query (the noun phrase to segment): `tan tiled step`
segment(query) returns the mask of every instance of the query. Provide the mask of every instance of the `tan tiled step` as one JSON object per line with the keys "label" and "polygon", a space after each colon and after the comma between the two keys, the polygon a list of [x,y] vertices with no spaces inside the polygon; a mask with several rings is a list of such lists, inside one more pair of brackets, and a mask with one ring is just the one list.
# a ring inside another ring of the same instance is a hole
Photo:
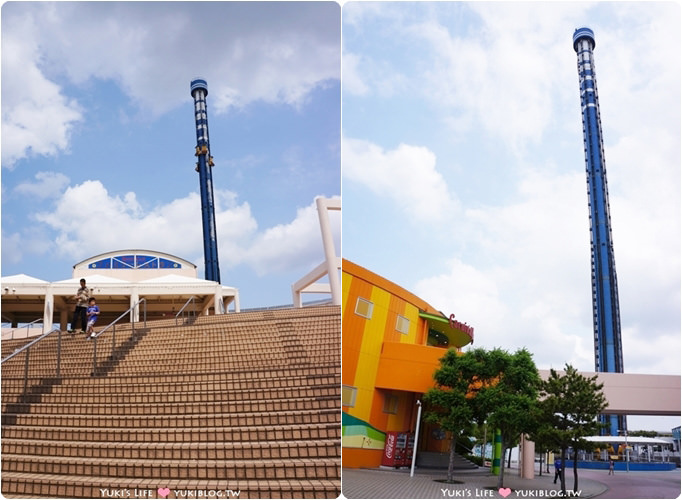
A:
{"label": "tan tiled step", "polygon": [[340,426],[337,422],[333,424],[298,425],[282,425],[267,427],[258,426],[225,428],[221,427],[208,427],[191,429],[175,428],[149,428],[145,429],[129,428],[106,429],[102,428],[77,428],[52,426],[48,428],[40,428],[28,426],[11,425],[2,427],[2,438],[13,439],[62,440],[86,441],[91,442],[100,441],[115,442],[213,442],[228,441],[237,442],[273,440],[321,440],[340,438]]}
{"label": "tan tiled step", "polygon": [[[256,370],[249,367],[227,371],[213,371],[200,373],[167,375],[163,374],[132,375],[124,376],[111,374],[106,377],[94,377],[89,376],[67,377],[62,378],[61,385],[80,385],[115,386],[121,384],[131,385],[139,383],[165,382],[182,383],[189,381],[201,382],[206,381],[236,381],[269,380],[283,378],[306,377],[323,377],[331,374],[340,375],[340,365],[336,364],[323,364],[306,367],[294,367],[275,370],[270,369]],[[19,377],[2,377],[3,388],[7,382],[23,386],[23,374]],[[28,378],[29,386],[41,382],[42,378]]]}
{"label": "tan tiled step", "polygon": [[[139,377],[130,384],[121,383],[115,384],[111,383],[105,384],[97,383],[107,378],[98,377],[83,379],[78,384],[71,380],[71,383],[45,384],[46,391],[52,394],[71,393],[76,392],[80,395],[105,393],[110,394],[148,394],[157,392],[170,393],[175,393],[205,391],[251,391],[263,389],[282,389],[305,386],[310,387],[325,385],[340,385],[340,375],[331,374],[326,376],[302,376],[274,377],[267,379],[260,379],[256,378],[236,380],[222,380],[215,376],[205,378],[208,380],[180,380],[159,382],[149,381],[144,377]],[[23,379],[4,379],[2,383],[3,395],[23,393]],[[28,387],[34,387],[39,381],[32,380]]]}
{"label": "tan tiled step", "polygon": [[341,415],[334,409],[324,411],[316,410],[307,410],[295,412],[270,412],[221,414],[161,416],[150,415],[124,416],[112,416],[85,414],[73,415],[2,414],[2,425],[36,426],[41,427],[53,426],[78,428],[83,427],[106,428],[110,429],[123,428],[188,428],[213,427],[268,426],[302,424],[319,424],[338,423]]}
{"label": "tan tiled step", "polygon": [[196,391],[142,394],[91,394],[77,395],[69,393],[54,393],[40,394],[38,398],[32,398],[29,394],[29,401],[38,400],[42,403],[47,403],[126,404],[141,404],[193,402],[195,403],[231,401],[237,402],[242,401],[254,401],[287,398],[305,398],[331,396],[339,393],[339,386],[335,384],[326,384],[312,387],[298,387],[283,389],[264,389],[256,391],[243,390],[237,391]]}
{"label": "tan tiled step", "polygon": [[[140,479],[90,477],[84,476],[66,476],[51,474],[7,473],[2,475],[2,493],[6,495],[19,495],[24,498],[31,497],[66,498],[128,498],[128,494],[133,498],[199,498],[200,492],[206,499],[218,491],[222,491],[222,498],[229,499],[275,498],[334,499],[340,495],[340,479],[302,480],[291,478],[280,480],[245,480],[233,479],[211,480],[158,480],[154,478]],[[158,489],[169,489],[168,494],[162,497],[159,493]]]}
{"label": "tan tiled step", "polygon": [[[286,349],[295,346],[304,348],[308,351],[328,351],[335,350],[337,342],[333,342],[321,335],[304,339],[298,337],[291,339],[270,339],[266,340],[250,339],[250,343],[231,344],[226,342],[220,337],[213,339],[187,341],[176,345],[171,345],[164,343],[164,339],[145,338],[141,340],[133,347],[124,352],[122,348],[122,342],[117,341],[113,349],[119,349],[119,353],[134,357],[143,357],[147,355],[152,355],[170,359],[201,354],[214,354],[229,358],[234,358],[254,353],[266,355],[280,353],[286,353]],[[77,338],[68,337],[62,340],[61,350],[62,360],[71,360],[75,359],[92,360],[93,354],[93,342]],[[45,340],[46,344],[39,344],[30,349],[29,359],[40,362],[56,360],[57,344]],[[110,355],[112,351],[111,339],[97,340],[97,358]],[[6,362],[23,366],[25,355],[25,350]]]}
{"label": "tan tiled step", "polygon": [[166,402],[151,404],[131,404],[127,403],[117,404],[106,403],[96,404],[79,403],[72,401],[65,403],[38,403],[32,404],[16,403],[9,405],[3,403],[3,412],[10,408],[16,413],[75,415],[83,414],[100,415],[173,415],[221,413],[296,411],[302,411],[308,409],[340,409],[340,392],[330,396],[318,396],[303,398],[286,398],[255,401],[233,402],[226,401],[207,403],[201,403],[179,402],[170,404]]}
{"label": "tan tiled step", "polygon": [[[320,328],[314,325],[295,325],[293,330],[284,332],[275,325],[264,328],[255,328],[246,332],[242,329],[227,325],[211,329],[196,329],[169,336],[167,331],[156,331],[148,329],[146,333],[133,335],[130,331],[118,332],[114,338],[108,331],[97,338],[98,349],[111,347],[112,341],[118,347],[134,342],[135,346],[143,344],[147,347],[153,345],[157,350],[178,351],[190,346],[198,349],[229,348],[240,350],[250,349],[261,350],[270,343],[275,345],[284,341],[293,341],[310,344],[314,341],[321,345],[329,343],[340,336],[339,326]],[[92,353],[93,348],[91,340],[87,340],[84,334],[69,334],[63,333],[61,337],[61,346],[65,353]],[[31,347],[31,355],[44,355],[55,350],[60,337],[54,334]],[[3,358],[29,342],[23,342],[5,346],[3,340]],[[153,340],[164,341],[162,343]]]}
{"label": "tan tiled step", "polygon": [[[257,356],[210,365],[210,359],[203,358],[178,360],[176,364],[159,364],[152,361],[140,363],[128,362],[124,365],[121,363],[103,359],[97,362],[97,370],[100,376],[111,374],[124,376],[128,375],[176,374],[203,373],[207,366],[214,366],[219,370],[235,370],[240,369],[244,366],[250,366],[257,371],[269,368],[277,370],[310,365],[313,361],[317,363],[337,362],[340,358],[337,353],[317,357],[306,357],[290,358],[285,356],[265,358]],[[80,365],[75,363],[64,363],[61,368],[61,376],[89,376],[92,372],[92,362]],[[29,377],[55,376],[55,367],[37,367],[32,364],[29,373]],[[3,377],[18,377],[23,376],[23,369],[13,369],[3,370]]]}
{"label": "tan tiled step", "polygon": [[[247,358],[256,354],[277,359],[287,354],[293,344],[311,354],[339,351],[337,346],[322,337],[305,339],[275,339],[257,342],[253,345],[233,345],[222,343],[220,338],[203,341],[188,342],[175,346],[168,345],[164,339],[145,338],[132,348],[122,351],[120,342],[113,348],[121,355],[133,359],[152,357],[163,362],[170,362],[177,359],[190,359],[207,355],[214,358],[222,357],[227,362],[246,356]],[[75,364],[83,364],[92,361],[93,347],[91,342],[68,336],[61,344],[62,363],[65,367]],[[30,355],[31,365],[55,364],[57,345],[43,340],[47,343],[31,348]],[[99,340],[97,347],[97,358],[101,361],[112,354],[112,342]],[[3,371],[12,368],[24,368],[25,353],[21,353],[3,365]]]}
{"label": "tan tiled step", "polygon": [[[125,357],[131,362],[138,364],[157,364],[160,368],[167,367],[177,367],[179,362],[201,360],[203,364],[219,367],[225,365],[231,365],[245,361],[256,360],[276,362],[287,359],[287,354],[282,348],[281,343],[269,349],[265,349],[261,351],[253,350],[245,350],[241,352],[224,352],[214,349],[204,352],[191,348],[187,348],[192,352],[186,352],[176,356],[170,357],[166,355],[160,355],[153,350],[141,351],[134,355],[129,353]],[[92,352],[73,355],[62,353],[61,362],[61,369],[66,370],[73,367],[92,364],[93,357]],[[52,352],[47,356],[31,355],[29,370],[34,370],[38,367],[49,367],[54,368],[56,364],[56,358]],[[3,365],[3,372],[14,370],[23,374],[24,362],[21,354],[6,363],[18,360],[14,365]],[[110,360],[111,349],[98,349],[96,361],[99,363]],[[121,355],[118,359],[124,359]]]}
{"label": "tan tiled step", "polygon": [[[61,381],[53,380],[57,339],[56,335],[32,348],[27,403],[22,403],[24,364],[22,355],[2,365],[4,424],[2,428],[3,462],[2,491],[6,496],[91,497],[114,497],[124,489],[139,488],[157,498],[160,485],[133,476],[159,474],[170,479],[155,479],[170,489],[168,498],[181,497],[171,489],[241,489],[239,498],[336,498],[341,493],[338,469],[340,458],[340,309],[337,305],[305,310],[263,311],[209,317],[200,316],[190,325],[173,328],[168,320],[150,321],[134,340],[130,328],[117,328],[115,347],[119,359],[109,360],[113,336],[105,335],[97,341],[98,376],[91,377],[93,344],[79,337],[62,337]],[[317,469],[315,473],[291,464],[297,460]],[[234,472],[235,480],[211,480]],[[72,467],[90,467],[73,476]],[[286,479],[274,480],[280,472]]]}
{"label": "tan tiled step", "polygon": [[153,459],[142,460],[112,459],[40,456],[30,455],[13,455],[2,461],[2,473],[28,473],[84,476],[140,478],[151,478],[168,480],[180,478],[191,479],[287,479],[340,479],[340,470],[338,460],[322,458],[316,459],[260,460],[193,460],[189,461]]}
{"label": "tan tiled step", "polygon": [[95,444],[70,441],[58,441],[2,439],[2,454],[25,455],[29,454],[62,457],[135,459],[192,460],[238,460],[308,458],[340,458],[340,444],[339,440],[293,441],[285,442],[267,441],[243,443],[235,442],[205,443],[192,442],[176,443],[99,443]]}

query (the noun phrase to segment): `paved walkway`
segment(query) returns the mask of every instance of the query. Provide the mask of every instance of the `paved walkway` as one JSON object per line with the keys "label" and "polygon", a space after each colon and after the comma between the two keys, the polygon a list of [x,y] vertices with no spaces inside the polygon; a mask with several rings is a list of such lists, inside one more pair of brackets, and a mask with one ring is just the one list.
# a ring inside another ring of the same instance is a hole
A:
{"label": "paved walkway", "polygon": [[[461,484],[448,484],[436,481],[446,479],[446,471],[434,470],[417,470],[412,478],[409,469],[354,469],[344,468],[342,472],[342,492],[345,497],[351,499],[372,499],[379,498],[402,499],[412,498],[417,499],[427,498],[436,499],[464,499],[507,498],[511,500],[530,498],[561,498],[560,484],[553,484],[553,473],[529,479],[520,479],[517,469],[512,469],[505,474],[504,487],[510,489],[498,490],[497,485],[498,477],[490,474],[488,469],[455,471],[455,480],[461,481]],[[600,481],[582,476],[579,471],[579,498],[594,498],[605,493],[609,488]],[[573,497],[572,488],[573,480],[571,475],[566,477],[567,498]]]}
{"label": "paved walkway", "polygon": [[622,499],[631,498],[653,499],[664,498],[679,498],[681,491],[681,476],[680,469],[669,471],[616,471],[615,475],[609,476],[607,471],[587,470],[579,470],[579,482],[586,478],[601,482],[608,488],[606,492],[599,495],[599,498],[618,498]]}

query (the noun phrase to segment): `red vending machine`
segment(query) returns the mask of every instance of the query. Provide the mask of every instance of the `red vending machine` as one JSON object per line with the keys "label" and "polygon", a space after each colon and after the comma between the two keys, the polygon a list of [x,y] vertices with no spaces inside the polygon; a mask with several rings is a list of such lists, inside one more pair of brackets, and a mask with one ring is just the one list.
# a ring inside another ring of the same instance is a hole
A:
{"label": "red vending machine", "polygon": [[390,431],[386,433],[386,438],[384,452],[382,459],[382,466],[396,467],[411,466],[412,457],[414,442],[414,434],[409,432],[400,432]]}
{"label": "red vending machine", "polygon": [[386,433],[386,438],[384,452],[382,459],[382,466],[399,467],[399,464],[402,460],[402,456],[397,446],[399,432],[390,431]]}
{"label": "red vending machine", "polygon": [[415,438],[413,432],[407,432],[406,435],[406,444],[404,456],[403,461],[403,466],[411,467],[412,463],[412,459],[414,450],[414,444]]}

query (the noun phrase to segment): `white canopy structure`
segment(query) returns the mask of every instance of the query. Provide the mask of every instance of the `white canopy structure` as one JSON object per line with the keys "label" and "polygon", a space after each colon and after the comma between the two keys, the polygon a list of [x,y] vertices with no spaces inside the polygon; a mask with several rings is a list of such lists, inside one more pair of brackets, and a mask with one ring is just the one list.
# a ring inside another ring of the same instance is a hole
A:
{"label": "white canopy structure", "polygon": [[239,312],[239,294],[236,288],[197,278],[196,266],[188,261],[166,253],[147,250],[120,250],[94,256],[74,265],[72,278],[55,282],[49,282],[23,274],[1,277],[2,320],[15,326],[31,322],[42,317],[44,331],[50,329],[57,321],[64,330],[70,321],[75,305],[74,297],[79,286],[80,279],[85,279],[92,296],[96,298],[102,312],[100,322],[104,324],[122,314],[141,299],[146,298],[147,319],[172,318],[190,298],[194,297],[198,314],[224,314],[232,303],[235,312]]}
{"label": "white canopy structure", "polygon": [[622,444],[626,442],[630,445],[637,444],[649,444],[672,445],[672,441],[660,438],[656,438],[633,436],[628,435],[627,438],[624,436],[589,436],[584,438],[586,441],[613,444]]}

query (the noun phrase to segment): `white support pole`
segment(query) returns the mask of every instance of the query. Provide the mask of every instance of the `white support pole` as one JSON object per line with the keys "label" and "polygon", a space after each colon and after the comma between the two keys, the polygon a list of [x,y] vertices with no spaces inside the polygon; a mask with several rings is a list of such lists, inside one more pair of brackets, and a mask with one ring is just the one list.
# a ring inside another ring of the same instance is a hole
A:
{"label": "white support pole", "polygon": [[335,305],[341,305],[341,289],[335,248],[329,218],[328,210],[341,210],[341,204],[340,200],[335,200],[318,197],[316,201],[317,208],[320,224],[327,267],[327,271],[332,297],[332,303]]}
{"label": "white support pole", "polygon": [[[131,289],[130,302],[131,309],[139,300],[139,294],[138,289],[135,287]],[[139,322],[139,306],[132,309],[130,313],[130,318],[131,322]]]}
{"label": "white support pole", "polygon": [[418,410],[414,442],[411,468],[410,477],[414,477],[414,472],[416,461],[420,425],[422,406],[421,400],[417,400],[416,404],[418,405]]}
{"label": "white support pole", "polygon": [[48,286],[45,293],[44,306],[43,329],[43,333],[46,333],[52,329],[53,319],[53,307],[54,297],[53,293],[52,286]]}
{"label": "white support pole", "polygon": [[222,286],[218,285],[215,292],[214,297],[214,314],[217,315],[223,314],[227,311],[225,311],[224,303],[223,299]]}
{"label": "white support pole", "polygon": [[295,285],[292,285],[292,289],[293,307],[296,308],[301,308],[302,306],[302,302],[301,291],[296,289]]}

